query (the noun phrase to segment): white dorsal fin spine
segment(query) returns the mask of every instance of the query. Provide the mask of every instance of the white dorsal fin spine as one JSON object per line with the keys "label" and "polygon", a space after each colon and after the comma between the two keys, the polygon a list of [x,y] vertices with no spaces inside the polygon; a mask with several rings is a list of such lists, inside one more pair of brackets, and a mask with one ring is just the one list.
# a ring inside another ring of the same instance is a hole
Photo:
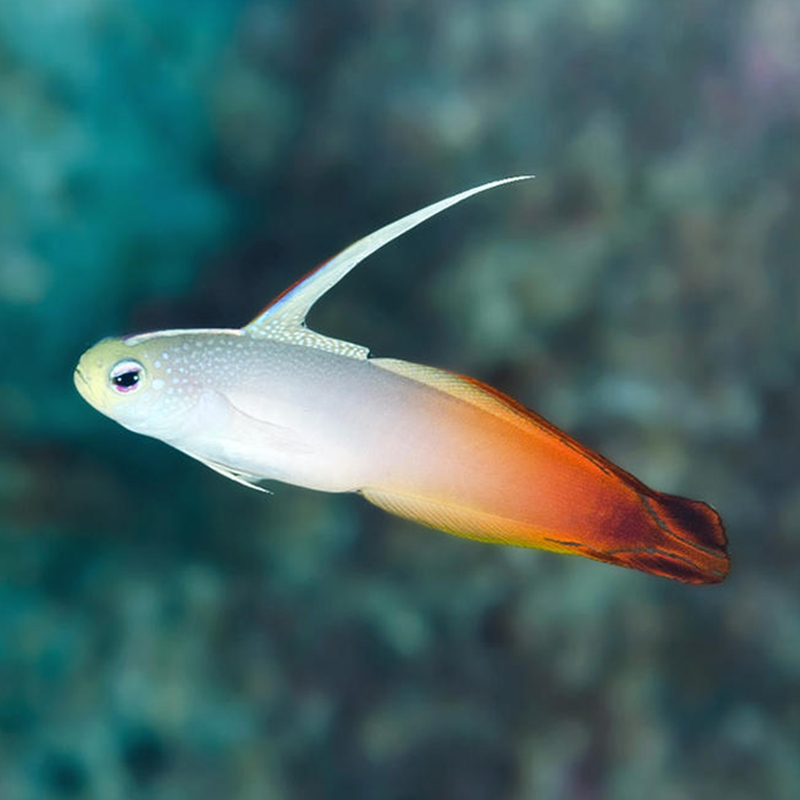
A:
{"label": "white dorsal fin spine", "polygon": [[245,329],[246,333],[252,336],[271,339],[290,344],[294,344],[324,350],[339,355],[347,356],[363,360],[368,357],[369,349],[364,346],[320,334],[309,329],[303,324],[298,325],[286,324],[281,316],[264,320],[255,330],[250,324]]}
{"label": "white dorsal fin spine", "polygon": [[267,338],[322,349],[339,354],[361,359],[367,359],[368,348],[315,333],[305,326],[305,319],[311,307],[359,263],[374,252],[428,219],[456,204],[478,193],[509,183],[529,179],[534,176],[525,175],[508,178],[484,184],[444,199],[406,216],[381,228],[356,242],[299,281],[296,286],[283,294],[243,329],[248,335]]}

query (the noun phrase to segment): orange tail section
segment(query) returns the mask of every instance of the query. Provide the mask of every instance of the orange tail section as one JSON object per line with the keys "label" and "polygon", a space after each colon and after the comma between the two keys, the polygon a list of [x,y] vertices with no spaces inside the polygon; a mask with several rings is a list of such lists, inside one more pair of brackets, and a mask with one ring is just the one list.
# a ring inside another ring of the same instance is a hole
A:
{"label": "orange tail section", "polygon": [[677,496],[658,493],[648,489],[646,493],[637,490],[643,485],[636,481],[633,487],[650,520],[642,519],[640,515],[632,514],[630,526],[621,525],[618,534],[620,540],[630,542],[632,546],[604,551],[594,550],[590,543],[577,547],[576,552],[595,559],[632,568],[689,583],[701,584],[722,582],[728,573],[730,564],[727,552],[727,541],[720,516],[707,504]]}
{"label": "orange tail section", "polygon": [[[376,359],[372,362],[470,403],[516,427],[508,436],[530,454],[532,480],[552,487],[555,499],[549,506],[562,508],[556,515],[532,511],[510,518],[497,507],[489,509],[466,498],[447,498],[368,487],[362,491],[366,499],[388,511],[445,532],[489,542],[538,548],[579,555],[689,583],[701,584],[721,582],[730,570],[725,532],[719,515],[704,502],[656,492],[599,454],[582,445],[555,426],[490,386],[453,373],[394,360]],[[578,476],[578,480],[565,482],[564,475]]]}
{"label": "orange tail section", "polygon": [[605,546],[596,540],[594,533],[569,531],[566,538],[557,538],[533,525],[517,520],[510,520],[480,511],[422,498],[374,489],[366,489],[361,492],[367,500],[389,512],[435,529],[484,542],[536,548],[581,556],[689,583],[700,584],[719,583],[726,577],[729,567],[724,531],[718,514],[706,504],[671,495],[657,495],[642,498],[650,518],[649,525],[642,515],[632,514],[631,525],[620,526],[610,534],[617,546]]}

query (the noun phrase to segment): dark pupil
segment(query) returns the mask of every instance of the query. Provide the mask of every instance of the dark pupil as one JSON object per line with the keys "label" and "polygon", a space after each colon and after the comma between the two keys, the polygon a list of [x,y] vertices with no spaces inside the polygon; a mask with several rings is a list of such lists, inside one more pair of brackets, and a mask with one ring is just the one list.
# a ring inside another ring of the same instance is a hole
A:
{"label": "dark pupil", "polygon": [[132,370],[114,377],[112,380],[115,385],[125,388],[129,388],[138,383],[140,376],[140,372],[137,370]]}

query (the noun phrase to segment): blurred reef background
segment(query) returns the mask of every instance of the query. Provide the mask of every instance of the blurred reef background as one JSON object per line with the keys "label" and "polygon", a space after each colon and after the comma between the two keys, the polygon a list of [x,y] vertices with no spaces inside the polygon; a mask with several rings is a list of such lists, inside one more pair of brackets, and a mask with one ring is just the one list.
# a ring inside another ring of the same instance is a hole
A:
{"label": "blurred reef background", "polygon": [[[0,15],[0,799],[50,799],[600,800],[789,799],[800,797],[800,5],[794,0],[518,0],[281,2],[277,0],[2,0]],[[277,485],[271,498],[248,491],[157,442],[130,434],[83,404],[71,383],[79,353],[102,336],[162,328],[239,326],[305,271],[367,232],[420,206],[483,181],[530,171],[538,180],[477,197],[390,246],[350,275],[311,315],[314,328],[370,346],[373,353],[448,367],[497,385],[659,489],[707,499],[726,520],[734,571],[721,587],[691,587],[580,559],[485,546],[431,532],[382,513],[355,497],[318,494]]]}

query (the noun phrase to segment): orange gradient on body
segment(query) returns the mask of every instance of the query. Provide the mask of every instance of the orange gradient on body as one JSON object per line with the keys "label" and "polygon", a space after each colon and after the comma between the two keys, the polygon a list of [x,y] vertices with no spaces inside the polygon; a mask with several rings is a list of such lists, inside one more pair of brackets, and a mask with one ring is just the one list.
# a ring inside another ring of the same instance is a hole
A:
{"label": "orange gradient on body", "polygon": [[693,583],[721,582],[729,570],[725,536],[719,516],[707,504],[653,491],[637,479],[502,393],[476,380],[440,370],[402,362],[378,359],[374,363],[440,390],[428,400],[428,411],[413,413],[414,443],[392,442],[395,464],[386,483],[362,491],[366,498],[389,511],[448,532],[480,540],[572,553]]}

